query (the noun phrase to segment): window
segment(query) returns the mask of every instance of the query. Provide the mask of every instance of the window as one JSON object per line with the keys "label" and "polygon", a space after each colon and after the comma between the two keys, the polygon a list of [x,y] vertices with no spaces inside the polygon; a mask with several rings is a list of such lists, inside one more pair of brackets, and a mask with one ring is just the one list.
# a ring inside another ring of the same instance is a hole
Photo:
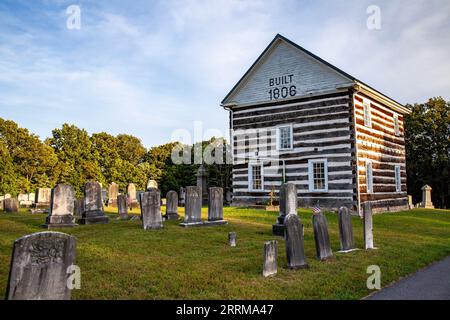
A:
{"label": "window", "polygon": [[309,192],[328,192],[328,176],[327,159],[308,160],[309,182]]}
{"label": "window", "polygon": [[363,100],[363,104],[364,118],[364,125],[368,127],[371,127],[371,111],[370,102],[365,100]]}
{"label": "window", "polygon": [[401,166],[397,165],[395,167],[395,176],[396,192],[401,192],[401,174],[400,167]]}
{"label": "window", "polygon": [[396,113],[394,116],[394,123],[395,135],[398,136],[400,135],[399,124],[398,120],[398,116]]}
{"label": "window", "polygon": [[263,184],[264,184],[263,172],[263,168],[262,164],[249,164],[249,190],[252,191],[260,191],[264,190]]}
{"label": "window", "polygon": [[366,163],[366,183],[367,193],[373,193],[373,177],[372,166],[372,162],[368,161]]}
{"label": "window", "polygon": [[288,150],[293,148],[293,129],[292,125],[287,125],[289,126],[284,126],[278,127],[277,134],[278,141],[277,142],[278,150]]}

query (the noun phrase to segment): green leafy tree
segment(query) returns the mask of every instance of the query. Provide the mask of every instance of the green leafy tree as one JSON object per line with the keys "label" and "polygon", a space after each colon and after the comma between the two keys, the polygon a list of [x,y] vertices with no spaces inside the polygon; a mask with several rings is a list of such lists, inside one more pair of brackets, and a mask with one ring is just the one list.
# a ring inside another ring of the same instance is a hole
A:
{"label": "green leafy tree", "polygon": [[0,196],[8,193],[13,195],[13,196],[17,195],[19,191],[18,186],[18,177],[14,169],[14,165],[12,159],[9,154],[9,152],[4,141],[0,138]]}
{"label": "green leafy tree", "polygon": [[146,150],[141,141],[137,138],[131,135],[125,134],[120,134],[116,137],[117,141],[117,151],[121,159],[129,162],[134,165],[136,165],[142,162],[142,159],[146,152]]}

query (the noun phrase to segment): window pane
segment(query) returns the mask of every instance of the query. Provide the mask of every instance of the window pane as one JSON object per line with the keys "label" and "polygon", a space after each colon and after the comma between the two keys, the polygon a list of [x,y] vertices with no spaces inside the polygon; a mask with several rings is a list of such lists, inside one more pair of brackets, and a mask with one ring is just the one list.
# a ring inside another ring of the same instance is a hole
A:
{"label": "window pane", "polygon": [[325,189],[325,164],[322,162],[317,162],[313,163],[313,180],[314,190],[321,190]]}
{"label": "window pane", "polygon": [[282,127],[280,128],[279,129],[280,148],[281,149],[287,149],[291,148],[291,128],[289,127]]}
{"label": "window pane", "polygon": [[257,165],[253,166],[252,167],[252,189],[255,190],[261,190],[262,188],[261,166]]}

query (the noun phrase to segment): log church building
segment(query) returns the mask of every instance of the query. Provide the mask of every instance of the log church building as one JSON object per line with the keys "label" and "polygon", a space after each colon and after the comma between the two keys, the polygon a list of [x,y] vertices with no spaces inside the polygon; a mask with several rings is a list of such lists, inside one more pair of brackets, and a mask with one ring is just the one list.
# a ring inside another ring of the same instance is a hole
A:
{"label": "log church building", "polygon": [[282,36],[277,35],[250,68],[222,101],[221,106],[229,111],[233,160],[233,193],[232,204],[238,206],[265,205],[274,194],[277,199],[279,188],[283,182],[296,183],[300,207],[310,207],[319,203],[320,207],[330,209],[346,206],[356,213],[360,213],[365,202],[370,202],[374,212],[398,211],[408,208],[406,177],[404,129],[404,115],[410,113],[409,109]]}

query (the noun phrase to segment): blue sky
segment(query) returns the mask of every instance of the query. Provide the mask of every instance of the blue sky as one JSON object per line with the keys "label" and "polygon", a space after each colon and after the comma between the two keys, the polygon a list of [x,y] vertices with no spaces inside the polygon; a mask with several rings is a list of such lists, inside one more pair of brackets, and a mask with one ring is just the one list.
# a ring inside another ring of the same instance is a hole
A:
{"label": "blue sky", "polygon": [[[219,103],[277,33],[281,34],[402,103],[424,102],[430,97],[440,95],[450,100],[450,2],[446,0],[413,1],[407,0],[372,1],[356,0],[309,1],[279,0],[275,1],[217,0],[202,1],[184,0],[145,1],[99,0],[82,1],[48,0],[0,0],[0,117],[13,120],[43,138],[51,135],[51,130],[67,122],[86,129],[89,133],[105,131],[112,134],[129,133],[139,137],[147,147],[169,142],[175,129],[193,131],[195,121],[201,121],[204,131],[214,129],[227,133],[228,115]],[[66,26],[66,7],[76,4],[81,7],[81,30],[69,30]],[[381,8],[381,30],[370,30],[366,27],[367,7],[373,4]]]}

